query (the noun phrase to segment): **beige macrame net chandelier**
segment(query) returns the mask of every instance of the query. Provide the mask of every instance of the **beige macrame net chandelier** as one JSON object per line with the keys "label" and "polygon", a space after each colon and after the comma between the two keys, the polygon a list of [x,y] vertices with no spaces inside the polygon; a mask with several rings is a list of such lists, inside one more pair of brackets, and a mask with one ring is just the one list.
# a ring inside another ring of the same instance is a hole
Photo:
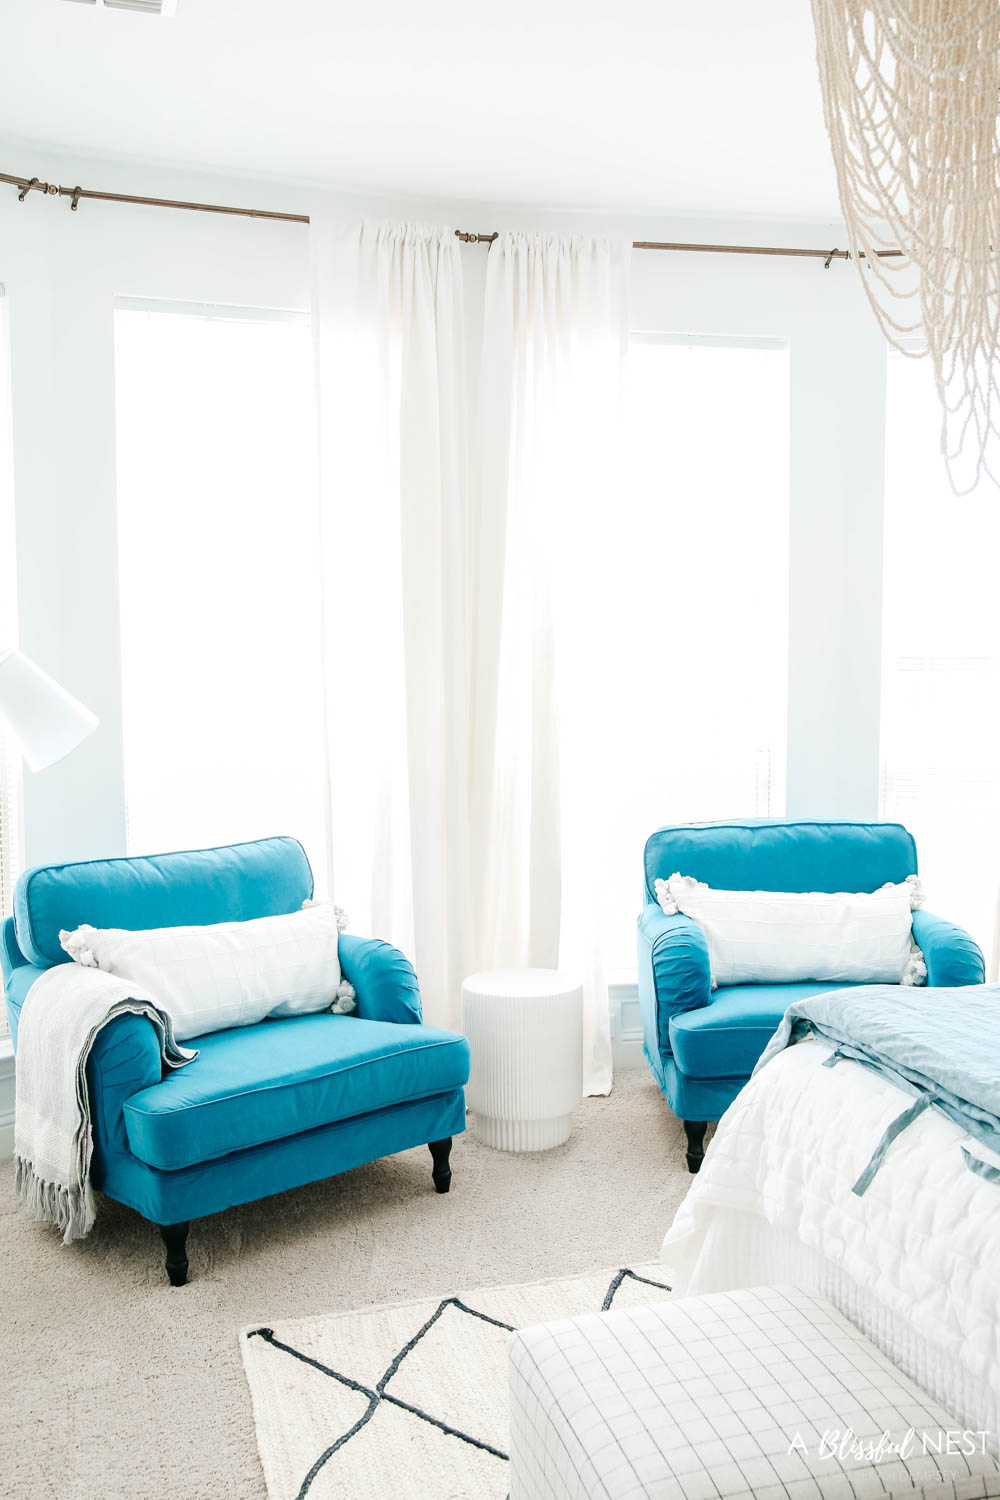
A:
{"label": "beige macrame net chandelier", "polygon": [[955,493],[968,494],[984,474],[1000,484],[1000,377],[998,335],[1000,316],[1000,165],[997,130],[1000,95],[1000,4],[962,0],[812,0],[823,101],[851,254],[857,258],[863,285],[888,341],[906,354],[929,355],[942,405],[942,449]]}

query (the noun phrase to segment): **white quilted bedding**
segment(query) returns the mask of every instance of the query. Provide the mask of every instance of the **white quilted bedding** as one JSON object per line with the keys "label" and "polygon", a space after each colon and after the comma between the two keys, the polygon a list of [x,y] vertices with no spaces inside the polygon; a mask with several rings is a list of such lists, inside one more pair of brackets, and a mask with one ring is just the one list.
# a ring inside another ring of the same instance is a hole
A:
{"label": "white quilted bedding", "polygon": [[850,1192],[887,1126],[913,1099],[885,1080],[851,1060],[823,1068],[830,1047],[811,1038],[785,1050],[748,1083],[721,1121],[702,1166],[663,1243],[662,1258],[673,1270],[676,1293],[701,1293],[788,1279],[829,1297],[907,1372],[966,1423],[991,1434],[994,1448],[1000,1432],[1000,1187],[967,1170],[960,1146],[998,1167],[1000,1160],[935,1110],[928,1110],[897,1138],[863,1198]]}

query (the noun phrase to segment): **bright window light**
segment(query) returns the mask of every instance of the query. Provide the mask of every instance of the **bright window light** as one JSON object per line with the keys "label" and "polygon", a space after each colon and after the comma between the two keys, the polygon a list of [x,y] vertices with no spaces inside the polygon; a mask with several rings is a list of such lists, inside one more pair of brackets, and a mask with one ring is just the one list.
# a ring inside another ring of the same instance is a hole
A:
{"label": "bright window light", "polygon": [[995,562],[1000,554],[1000,508],[994,487],[985,481],[973,495],[957,499],[951,493],[939,449],[940,409],[928,362],[889,354],[887,388],[882,718],[881,729],[881,816],[904,823],[915,835],[928,908],[968,928],[990,962],[1000,871],[1000,637],[997,626]]}
{"label": "bright window light", "polygon": [[325,877],[321,617],[311,351],[308,323],[301,316],[230,310],[122,305],[116,309],[118,501],[125,772],[129,852],[136,853],[209,846],[278,834],[296,835],[307,849],[320,885]]}
{"label": "bright window light", "polygon": [[604,578],[609,626],[609,664],[600,686],[600,709],[616,727],[618,766],[598,792],[612,802],[611,904],[607,914],[606,951],[610,974],[635,971],[635,919],[641,902],[643,842],[664,823],[781,814],[784,810],[787,671],[788,552],[789,356],[784,342],[680,341],[636,335],[631,342],[626,403],[626,462],[620,492],[608,498]]}

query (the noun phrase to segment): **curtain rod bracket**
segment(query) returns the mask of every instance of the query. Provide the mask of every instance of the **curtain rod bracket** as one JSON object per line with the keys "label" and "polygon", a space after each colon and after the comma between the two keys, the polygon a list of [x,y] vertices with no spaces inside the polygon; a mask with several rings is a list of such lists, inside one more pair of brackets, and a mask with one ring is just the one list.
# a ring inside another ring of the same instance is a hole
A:
{"label": "curtain rod bracket", "polygon": [[42,184],[36,176],[29,181],[22,183],[18,193],[18,201],[22,203],[26,200],[27,195],[34,189],[44,190],[48,191],[48,184]]}
{"label": "curtain rod bracket", "polygon": [[71,211],[76,212],[78,209],[81,196],[83,189],[78,185],[73,189],[70,207]]}
{"label": "curtain rod bracket", "polygon": [[828,271],[834,258],[839,256],[839,250],[835,247],[828,255],[824,262],[824,270]]}

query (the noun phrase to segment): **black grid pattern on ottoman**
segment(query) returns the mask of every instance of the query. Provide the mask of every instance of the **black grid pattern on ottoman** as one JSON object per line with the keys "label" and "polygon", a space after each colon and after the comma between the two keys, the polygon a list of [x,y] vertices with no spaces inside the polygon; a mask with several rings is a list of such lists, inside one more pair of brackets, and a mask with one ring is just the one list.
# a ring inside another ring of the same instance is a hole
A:
{"label": "black grid pattern on ottoman", "polygon": [[[909,1380],[830,1304],[795,1288],[764,1288],[676,1300],[649,1307],[561,1321],[522,1331],[510,1342],[511,1500],[625,1500],[652,1495],[658,1500],[865,1500],[894,1496],[959,1497],[1000,1496],[1000,1468],[988,1452],[934,1452],[960,1424]],[[905,1456],[864,1457],[851,1448],[823,1457],[823,1436],[852,1434],[859,1443],[902,1442],[911,1428],[917,1434]]]}

